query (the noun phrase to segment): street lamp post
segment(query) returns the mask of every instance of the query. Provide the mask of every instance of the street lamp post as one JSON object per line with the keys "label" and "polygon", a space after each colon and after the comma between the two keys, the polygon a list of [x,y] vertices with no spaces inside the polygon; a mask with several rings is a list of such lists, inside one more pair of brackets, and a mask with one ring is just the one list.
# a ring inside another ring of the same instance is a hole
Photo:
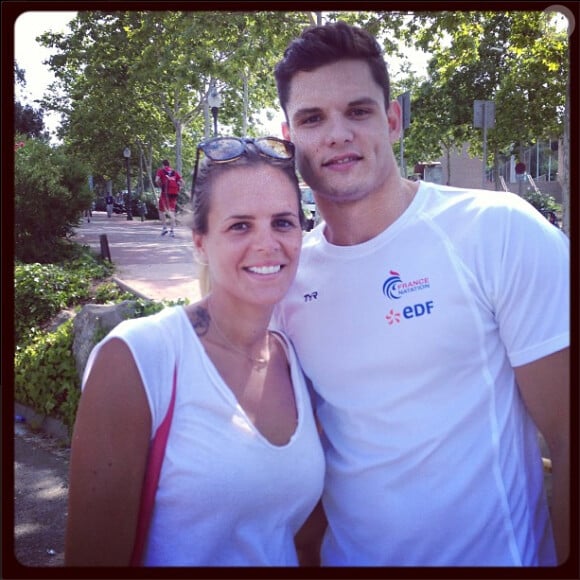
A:
{"label": "street lamp post", "polygon": [[127,208],[127,220],[131,220],[133,219],[131,207],[131,197],[130,174],[130,163],[131,151],[129,147],[126,147],[123,152],[123,155],[126,161],[127,188],[128,197]]}
{"label": "street lamp post", "polygon": [[212,85],[207,100],[213,117],[214,125],[214,137],[217,137],[218,133],[218,124],[217,124],[219,108],[221,105],[221,98],[215,86],[216,85]]}

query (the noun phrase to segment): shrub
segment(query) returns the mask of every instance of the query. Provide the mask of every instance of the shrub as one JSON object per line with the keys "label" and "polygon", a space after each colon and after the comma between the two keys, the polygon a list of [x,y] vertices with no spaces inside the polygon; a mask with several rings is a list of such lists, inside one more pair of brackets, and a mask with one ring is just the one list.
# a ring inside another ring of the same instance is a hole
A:
{"label": "shrub", "polygon": [[17,349],[15,360],[15,400],[29,406],[40,414],[57,418],[65,424],[71,434],[80,395],[80,387],[72,351],[73,337],[73,320],[68,320],[53,332],[36,334],[26,346]]}
{"label": "shrub", "polygon": [[15,291],[14,295],[15,309],[15,343],[21,344],[33,336],[38,330],[61,310],[72,305],[81,303],[90,299],[90,288],[91,280],[104,278],[111,273],[113,266],[104,261],[98,261],[86,249],[78,253],[74,260],[66,264],[42,264],[38,263],[28,264],[17,263],[15,267]]}
{"label": "shrub", "polygon": [[15,256],[23,262],[37,262],[48,263],[60,258],[66,238],[71,235],[83,212],[91,203],[92,195],[89,191],[87,177],[88,172],[79,161],[74,159],[71,153],[67,153],[64,147],[52,147],[44,141],[22,137],[15,152],[14,182],[15,226]]}
{"label": "shrub", "polygon": [[548,194],[541,192],[537,192],[533,190],[529,190],[520,196],[542,213],[550,211],[559,211],[559,206],[554,197]]}
{"label": "shrub", "polygon": [[105,282],[99,285],[95,292],[94,299],[94,303],[101,304],[119,302],[125,300],[132,300],[135,298],[131,293],[121,290],[117,284],[113,282]]}
{"label": "shrub", "polygon": [[[15,263],[15,331],[16,349],[14,361],[15,377],[15,400],[30,407],[39,414],[53,417],[62,421],[71,434],[80,395],[80,384],[73,352],[73,321],[69,320],[53,331],[45,331],[46,324],[64,308],[76,307],[88,302],[120,302],[126,299],[134,299],[133,295],[123,291],[114,283],[106,281],[92,288],[94,282],[107,279],[115,268],[110,262],[99,259],[88,248],[71,242],[67,263],[46,264],[38,263]],[[188,300],[168,301],[154,301],[138,299],[134,317],[148,316],[170,305],[187,304]],[[103,337],[103,333],[93,337],[95,343]]]}

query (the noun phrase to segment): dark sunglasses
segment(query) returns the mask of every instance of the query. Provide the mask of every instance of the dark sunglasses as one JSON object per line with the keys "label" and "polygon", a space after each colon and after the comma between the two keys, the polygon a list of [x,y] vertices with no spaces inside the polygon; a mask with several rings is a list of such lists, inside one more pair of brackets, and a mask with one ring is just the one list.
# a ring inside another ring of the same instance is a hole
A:
{"label": "dark sunglasses", "polygon": [[203,152],[208,159],[214,163],[226,163],[235,161],[244,155],[250,145],[254,148],[257,153],[263,157],[275,160],[290,160],[294,159],[295,149],[293,143],[285,140],[274,137],[248,138],[226,137],[218,137],[200,143],[197,148],[195,166],[192,181],[191,196],[193,197],[200,157],[200,152]]}

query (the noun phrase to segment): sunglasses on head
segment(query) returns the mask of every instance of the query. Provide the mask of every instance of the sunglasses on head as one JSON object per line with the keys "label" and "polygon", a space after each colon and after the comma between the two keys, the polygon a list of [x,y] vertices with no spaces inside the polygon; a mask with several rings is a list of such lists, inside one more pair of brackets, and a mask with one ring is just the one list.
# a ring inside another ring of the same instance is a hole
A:
{"label": "sunglasses on head", "polygon": [[295,151],[294,145],[288,141],[274,137],[248,138],[226,137],[218,137],[200,143],[197,148],[195,165],[192,182],[191,196],[193,196],[201,152],[212,162],[218,164],[231,162],[235,161],[244,155],[250,146],[260,155],[268,159],[279,160],[293,160]]}

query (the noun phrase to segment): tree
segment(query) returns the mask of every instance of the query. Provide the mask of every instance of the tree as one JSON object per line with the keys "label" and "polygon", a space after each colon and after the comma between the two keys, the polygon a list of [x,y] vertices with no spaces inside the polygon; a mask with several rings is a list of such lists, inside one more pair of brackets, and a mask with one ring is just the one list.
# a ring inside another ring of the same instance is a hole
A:
{"label": "tree", "polygon": [[74,155],[63,147],[55,148],[38,139],[28,139],[23,135],[18,135],[15,156],[14,204],[15,208],[15,254],[17,259],[27,262],[50,262],[61,254],[64,240],[78,223],[82,211],[89,207],[92,197],[88,189],[86,168],[74,160]]}
{"label": "tree", "polygon": [[[97,172],[116,176],[124,170],[119,154],[111,156],[111,146],[119,150],[126,145],[142,152],[149,151],[157,159],[168,156],[168,148],[174,146],[175,167],[181,171],[184,141],[188,148],[187,159],[194,159],[194,143],[202,139],[205,133],[204,103],[211,83],[216,82],[222,95],[221,122],[237,133],[242,131],[244,111],[251,121],[254,113],[274,104],[276,97],[274,81],[271,73],[274,59],[278,58],[285,44],[308,20],[306,13],[180,12],[176,11],[92,12],[80,12],[71,25],[71,33],[67,35],[47,33],[40,38],[42,43],[58,51],[49,61],[62,91],[43,100],[47,108],[60,111],[67,117],[62,132],[67,142],[81,148]],[[250,96],[247,103],[242,97],[245,85]]]}
{"label": "tree", "polygon": [[[15,134],[22,134],[30,137],[34,137],[48,139],[48,134],[45,130],[42,109],[35,109],[29,105],[24,105],[19,101],[15,99],[14,106],[14,130]],[[15,85],[25,86],[26,82],[24,69],[19,68],[16,62],[14,64],[14,75]]]}
{"label": "tree", "polygon": [[[540,139],[553,139],[562,134],[567,81],[569,69],[567,55],[567,37],[550,24],[548,16],[541,11],[493,12],[469,12],[416,13],[407,32],[407,39],[418,47],[432,54],[429,79],[419,93],[419,106],[412,107],[418,112],[413,123],[422,124],[427,117],[431,134],[441,138],[442,143],[460,148],[467,137],[472,155],[482,154],[482,140],[479,131],[473,131],[473,101],[478,100],[493,100],[496,105],[496,125],[488,134],[490,157],[502,153],[507,156]],[[432,95],[429,105],[425,100],[428,95]],[[418,130],[416,134],[424,136],[425,131]]]}

